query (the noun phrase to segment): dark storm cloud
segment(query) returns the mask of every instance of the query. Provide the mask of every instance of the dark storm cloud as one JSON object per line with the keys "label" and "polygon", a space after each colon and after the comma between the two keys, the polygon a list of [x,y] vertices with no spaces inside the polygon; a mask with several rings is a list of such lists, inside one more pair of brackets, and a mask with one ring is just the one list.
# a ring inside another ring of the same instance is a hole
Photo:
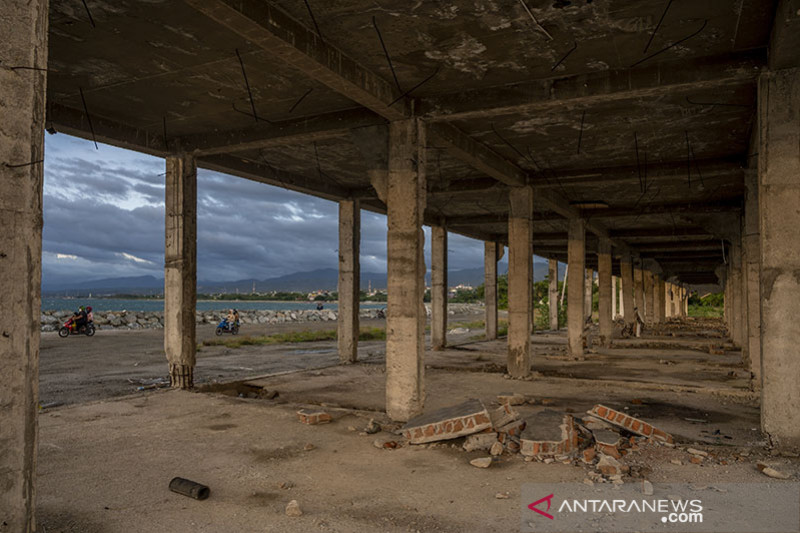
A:
{"label": "dark storm cloud", "polygon": [[[164,160],[103,145],[97,152],[90,143],[63,135],[47,138],[44,193],[43,276],[45,280],[84,280],[110,277],[144,275],[163,276],[164,231]],[[227,281],[250,278],[260,279],[321,268],[336,268],[338,263],[338,207],[336,203],[251,181],[200,169],[198,176],[198,278],[205,281]],[[365,272],[386,272],[386,217],[362,210],[361,269]],[[451,269],[480,267],[483,263],[483,244],[476,241],[450,233],[449,260]],[[430,267],[430,231],[426,228],[426,264]]]}

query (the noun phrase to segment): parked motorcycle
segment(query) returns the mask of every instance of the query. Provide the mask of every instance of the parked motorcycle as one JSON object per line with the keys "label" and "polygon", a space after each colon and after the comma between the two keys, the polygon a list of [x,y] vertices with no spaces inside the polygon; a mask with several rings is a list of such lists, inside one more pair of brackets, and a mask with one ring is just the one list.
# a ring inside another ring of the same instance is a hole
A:
{"label": "parked motorcycle", "polygon": [[77,335],[82,334],[90,337],[95,334],[95,327],[93,322],[88,322],[84,325],[78,328],[71,318],[66,321],[58,331],[58,337],[65,338],[71,335]]}

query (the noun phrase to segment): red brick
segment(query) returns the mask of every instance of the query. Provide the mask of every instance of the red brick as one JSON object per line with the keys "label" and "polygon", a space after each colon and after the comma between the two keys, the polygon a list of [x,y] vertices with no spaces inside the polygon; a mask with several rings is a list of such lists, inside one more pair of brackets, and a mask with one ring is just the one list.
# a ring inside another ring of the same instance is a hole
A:
{"label": "red brick", "polygon": [[636,434],[664,442],[673,443],[673,437],[669,434],[641,420],[625,414],[603,405],[595,405],[588,413],[602,418],[617,426]]}
{"label": "red brick", "polygon": [[411,444],[416,444],[456,438],[480,432],[492,428],[489,413],[480,400],[469,400],[461,404],[432,412],[410,420],[401,431]]}
{"label": "red brick", "polygon": [[298,420],[302,423],[310,425],[314,425],[331,422],[332,418],[331,415],[323,411],[315,411],[308,409],[302,409],[297,412]]}

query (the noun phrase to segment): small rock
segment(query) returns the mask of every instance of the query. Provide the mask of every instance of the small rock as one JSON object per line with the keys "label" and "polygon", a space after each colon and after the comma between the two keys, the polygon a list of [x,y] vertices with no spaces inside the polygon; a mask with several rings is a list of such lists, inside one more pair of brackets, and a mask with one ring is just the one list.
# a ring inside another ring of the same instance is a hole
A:
{"label": "small rock", "polygon": [[294,487],[294,483],[291,481],[284,481],[279,484],[279,488],[285,490],[286,490],[290,489]]}
{"label": "small rock", "polygon": [[546,458],[542,461],[546,464],[550,464],[555,462],[555,459],[553,458]]}
{"label": "small rock", "polygon": [[315,449],[317,447],[311,443],[306,443],[304,446],[304,451],[310,451]]}
{"label": "small rock", "polygon": [[301,509],[297,500],[291,500],[286,506],[285,512],[287,516],[292,517],[297,517],[302,516],[303,513]]}
{"label": "small rock", "polygon": [[490,451],[490,455],[494,456],[498,456],[502,454],[504,449],[502,443],[498,442],[495,442],[491,447]]}
{"label": "small rock", "polygon": [[492,457],[483,457],[481,458],[474,459],[470,461],[470,465],[480,468],[487,468],[491,465],[492,461]]}
{"label": "small rock", "polygon": [[693,448],[687,448],[688,449],[686,451],[690,454],[704,457],[708,456],[708,453],[702,450],[700,450]]}
{"label": "small rock", "polygon": [[788,474],[779,471],[773,468],[762,462],[758,462],[757,467],[763,474],[769,477],[776,479],[789,479],[791,476]]}
{"label": "small rock", "polygon": [[353,426],[348,426],[348,431],[352,431],[353,432],[357,431],[357,428]]}
{"label": "small rock", "polygon": [[592,447],[590,448],[586,448],[583,452],[582,454],[584,463],[591,464],[594,460],[596,456],[596,452],[594,448]]}
{"label": "small rock", "polygon": [[682,461],[681,461],[677,459],[673,459],[669,461],[672,462],[670,463],[680,466],[683,464]]}
{"label": "small rock", "polygon": [[504,493],[496,493],[495,498],[498,499],[509,499],[510,496],[508,491]]}
{"label": "small rock", "polygon": [[612,476],[620,474],[622,471],[622,464],[614,458],[610,456],[605,455],[601,455],[601,456],[597,464],[597,469],[603,474],[607,476]]}
{"label": "small rock", "polygon": [[647,480],[643,480],[642,483],[642,493],[645,495],[653,495],[654,490],[653,487],[652,483]]}
{"label": "small rock", "polygon": [[366,434],[374,434],[380,432],[382,428],[379,424],[374,421],[374,419],[370,419],[370,420],[365,429]]}
{"label": "small rock", "polygon": [[584,484],[588,486],[592,487],[594,486],[594,482],[590,479],[589,478],[585,478],[583,481]]}

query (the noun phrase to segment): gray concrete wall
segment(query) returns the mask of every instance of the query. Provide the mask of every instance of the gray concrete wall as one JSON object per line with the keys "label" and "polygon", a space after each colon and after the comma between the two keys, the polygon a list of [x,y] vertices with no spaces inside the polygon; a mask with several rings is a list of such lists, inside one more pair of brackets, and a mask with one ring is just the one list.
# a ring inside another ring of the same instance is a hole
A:
{"label": "gray concrete wall", "polygon": [[358,200],[341,200],[339,206],[338,301],[337,343],[340,363],[352,363],[357,361],[357,355],[359,332],[360,272],[360,205]]}
{"label": "gray concrete wall", "polygon": [[196,297],[196,252],[197,230],[196,204],[197,190],[197,173],[196,162],[192,156],[185,154],[166,158],[165,220],[166,224],[165,254],[164,337],[165,351],[169,365],[171,383],[173,387],[188,389],[193,386],[193,372],[196,356],[196,334],[195,319]]}
{"label": "gray concrete wall", "polygon": [[508,338],[508,373],[515,378],[525,377],[530,374],[531,356],[532,312],[533,308],[532,287],[533,276],[532,249],[533,227],[532,221],[533,213],[533,190],[531,186],[509,188],[509,258],[508,281],[508,319],[509,323]]}
{"label": "gray concrete wall", "polygon": [[390,123],[389,160],[387,196],[388,228],[387,244],[388,252],[388,282],[386,361],[386,412],[393,420],[406,421],[422,412],[424,401],[424,336],[426,317],[423,302],[425,287],[424,234],[422,227],[426,198],[426,140],[426,132],[420,119],[409,119]]}
{"label": "gray concrete wall", "polygon": [[47,68],[48,2],[39,0],[5,0],[0,6],[0,120],[0,181],[4,185],[0,197],[0,310],[0,447],[0,531],[31,532],[35,530],[35,488],[37,433],[40,294],[42,238],[42,195],[44,147],[43,143],[46,84],[46,73],[38,70],[12,70],[9,66]]}
{"label": "gray concrete wall", "polygon": [[759,204],[761,269],[760,278],[761,300],[762,428],[779,447],[800,448],[800,388],[797,383],[800,372],[800,358],[797,353],[800,342],[800,322],[797,318],[800,298],[800,210],[797,203],[800,198],[800,70],[794,69],[763,74],[759,83],[759,112],[760,134],[758,189]]}

